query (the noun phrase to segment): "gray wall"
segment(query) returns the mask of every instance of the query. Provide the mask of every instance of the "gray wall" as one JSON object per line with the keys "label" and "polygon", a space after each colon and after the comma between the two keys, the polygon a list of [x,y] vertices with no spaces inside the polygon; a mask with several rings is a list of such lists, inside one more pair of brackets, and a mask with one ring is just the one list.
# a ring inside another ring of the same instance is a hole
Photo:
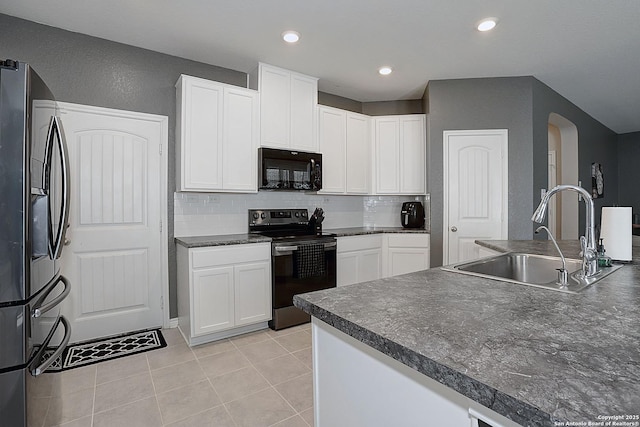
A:
{"label": "gray wall", "polygon": [[[600,224],[601,206],[612,206],[619,203],[618,192],[618,169],[617,134],[612,131],[590,116],[546,85],[538,80],[533,78],[533,152],[534,174],[532,191],[531,195],[533,203],[537,206],[540,199],[540,189],[547,188],[548,176],[548,162],[547,158],[548,144],[548,121],[550,112],[557,113],[570,121],[576,126],[578,133],[578,178],[582,183],[582,187],[591,191],[591,163],[596,162],[603,165],[604,185],[604,198],[594,199],[596,225]],[[580,203],[579,210],[579,235],[583,235],[585,224],[584,203]]]}
{"label": "gray wall", "polygon": [[[620,203],[618,197],[618,147],[635,144],[636,156],[640,148],[640,135],[635,134],[619,143],[616,134],[537,79],[530,77],[523,77],[470,79],[430,81],[423,99],[424,110],[429,112],[428,143],[428,187],[431,194],[431,266],[442,264],[443,157],[442,144],[442,134],[443,130],[507,128],[509,133],[509,239],[532,239],[535,226],[529,218],[540,200],[540,189],[547,188],[548,119],[551,112],[557,113],[574,123],[578,129],[579,177],[586,189],[591,189],[591,162],[597,162],[603,165],[605,180],[605,198],[595,200],[596,214],[596,223],[599,223],[601,207]],[[580,230],[583,235],[584,225],[584,204],[580,204]],[[638,173],[631,163],[624,170],[638,179]],[[631,194],[632,188],[630,183],[622,191]]]}
{"label": "gray wall", "polygon": [[181,73],[246,87],[246,74],[240,72],[183,59],[151,51],[46,26],[0,14],[0,56],[30,63],[47,83],[58,100],[67,102],[164,115],[169,117],[168,178],[168,197],[169,257],[170,317],[177,317],[175,245],[173,241],[173,193],[175,189],[175,83]]}
{"label": "gray wall", "polygon": [[428,191],[431,196],[431,266],[442,265],[443,222],[443,130],[482,129],[508,129],[509,186],[508,191],[509,227],[508,231],[510,239],[531,239],[533,231],[530,218],[534,209],[531,194],[533,172],[532,153],[533,148],[532,129],[532,77],[516,77],[512,78],[492,78],[430,81],[424,99],[424,109],[429,115],[427,150],[428,154]]}
{"label": "gray wall", "polygon": [[[640,214],[640,132],[630,133],[618,135],[618,144],[617,148],[618,156],[619,203],[620,206],[632,206],[634,214]],[[605,168],[605,180],[608,180],[608,175]]]}
{"label": "gray wall", "polygon": [[361,102],[331,94],[322,92],[318,92],[318,103],[321,105],[329,106],[345,110],[372,116],[408,114],[421,114],[424,112],[422,99],[412,100],[384,101],[372,102]]}

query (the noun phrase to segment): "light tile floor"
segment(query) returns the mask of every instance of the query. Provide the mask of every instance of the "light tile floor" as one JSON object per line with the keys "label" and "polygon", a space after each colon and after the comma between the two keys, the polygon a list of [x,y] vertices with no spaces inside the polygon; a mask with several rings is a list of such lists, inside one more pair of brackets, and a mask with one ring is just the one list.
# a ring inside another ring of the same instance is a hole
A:
{"label": "light tile floor", "polygon": [[238,427],[251,426],[306,427],[313,426],[313,404],[310,324],[306,324],[280,331],[264,330],[192,348],[188,347],[177,329],[162,330],[167,343],[165,348],[58,373],[47,374],[38,378],[39,395],[32,397],[31,408],[38,407],[45,426],[88,427],[126,426],[131,427],[156,426],[187,427],[223,426]]}

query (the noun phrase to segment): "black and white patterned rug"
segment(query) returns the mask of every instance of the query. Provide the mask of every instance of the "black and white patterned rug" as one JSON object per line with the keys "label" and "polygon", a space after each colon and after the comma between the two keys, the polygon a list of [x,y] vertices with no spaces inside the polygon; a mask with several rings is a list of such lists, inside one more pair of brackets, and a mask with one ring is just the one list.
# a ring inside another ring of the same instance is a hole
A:
{"label": "black and white patterned rug", "polygon": [[[166,342],[159,329],[154,330],[140,331],[118,336],[69,345],[62,354],[47,370],[55,372],[79,367],[126,356],[156,349],[166,347]],[[52,349],[49,354],[53,353]]]}

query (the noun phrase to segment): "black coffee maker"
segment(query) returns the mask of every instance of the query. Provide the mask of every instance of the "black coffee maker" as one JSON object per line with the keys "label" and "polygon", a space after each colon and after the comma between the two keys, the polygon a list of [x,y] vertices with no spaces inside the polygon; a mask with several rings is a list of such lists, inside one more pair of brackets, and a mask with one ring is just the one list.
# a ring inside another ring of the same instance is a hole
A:
{"label": "black coffee maker", "polygon": [[401,225],[405,228],[423,228],[425,220],[425,215],[424,208],[421,202],[414,201],[412,202],[404,202],[402,206],[401,215]]}

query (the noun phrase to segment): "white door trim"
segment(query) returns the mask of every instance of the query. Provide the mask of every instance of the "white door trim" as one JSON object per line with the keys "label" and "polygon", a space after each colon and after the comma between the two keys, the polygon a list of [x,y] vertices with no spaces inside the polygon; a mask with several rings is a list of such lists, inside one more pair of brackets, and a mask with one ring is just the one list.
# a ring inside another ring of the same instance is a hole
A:
{"label": "white door trim", "polygon": [[170,323],[168,270],[168,222],[167,187],[168,165],[167,151],[168,141],[168,117],[166,116],[100,107],[63,102],[58,102],[61,109],[66,111],[93,114],[123,118],[128,118],[157,123],[161,126],[160,155],[161,182],[160,183],[160,206],[159,206],[161,221],[161,269],[160,273],[161,279],[161,288],[163,327],[167,328],[170,327]]}
{"label": "white door trim", "polygon": [[503,137],[502,152],[503,152],[502,171],[505,178],[502,182],[502,191],[503,195],[502,200],[502,210],[503,214],[501,224],[501,232],[504,239],[508,237],[508,129],[484,129],[482,130],[447,130],[443,131],[443,265],[449,264],[449,241],[448,236],[449,226],[449,182],[448,178],[449,174],[449,152],[448,145],[450,136],[494,135],[497,134]]}

